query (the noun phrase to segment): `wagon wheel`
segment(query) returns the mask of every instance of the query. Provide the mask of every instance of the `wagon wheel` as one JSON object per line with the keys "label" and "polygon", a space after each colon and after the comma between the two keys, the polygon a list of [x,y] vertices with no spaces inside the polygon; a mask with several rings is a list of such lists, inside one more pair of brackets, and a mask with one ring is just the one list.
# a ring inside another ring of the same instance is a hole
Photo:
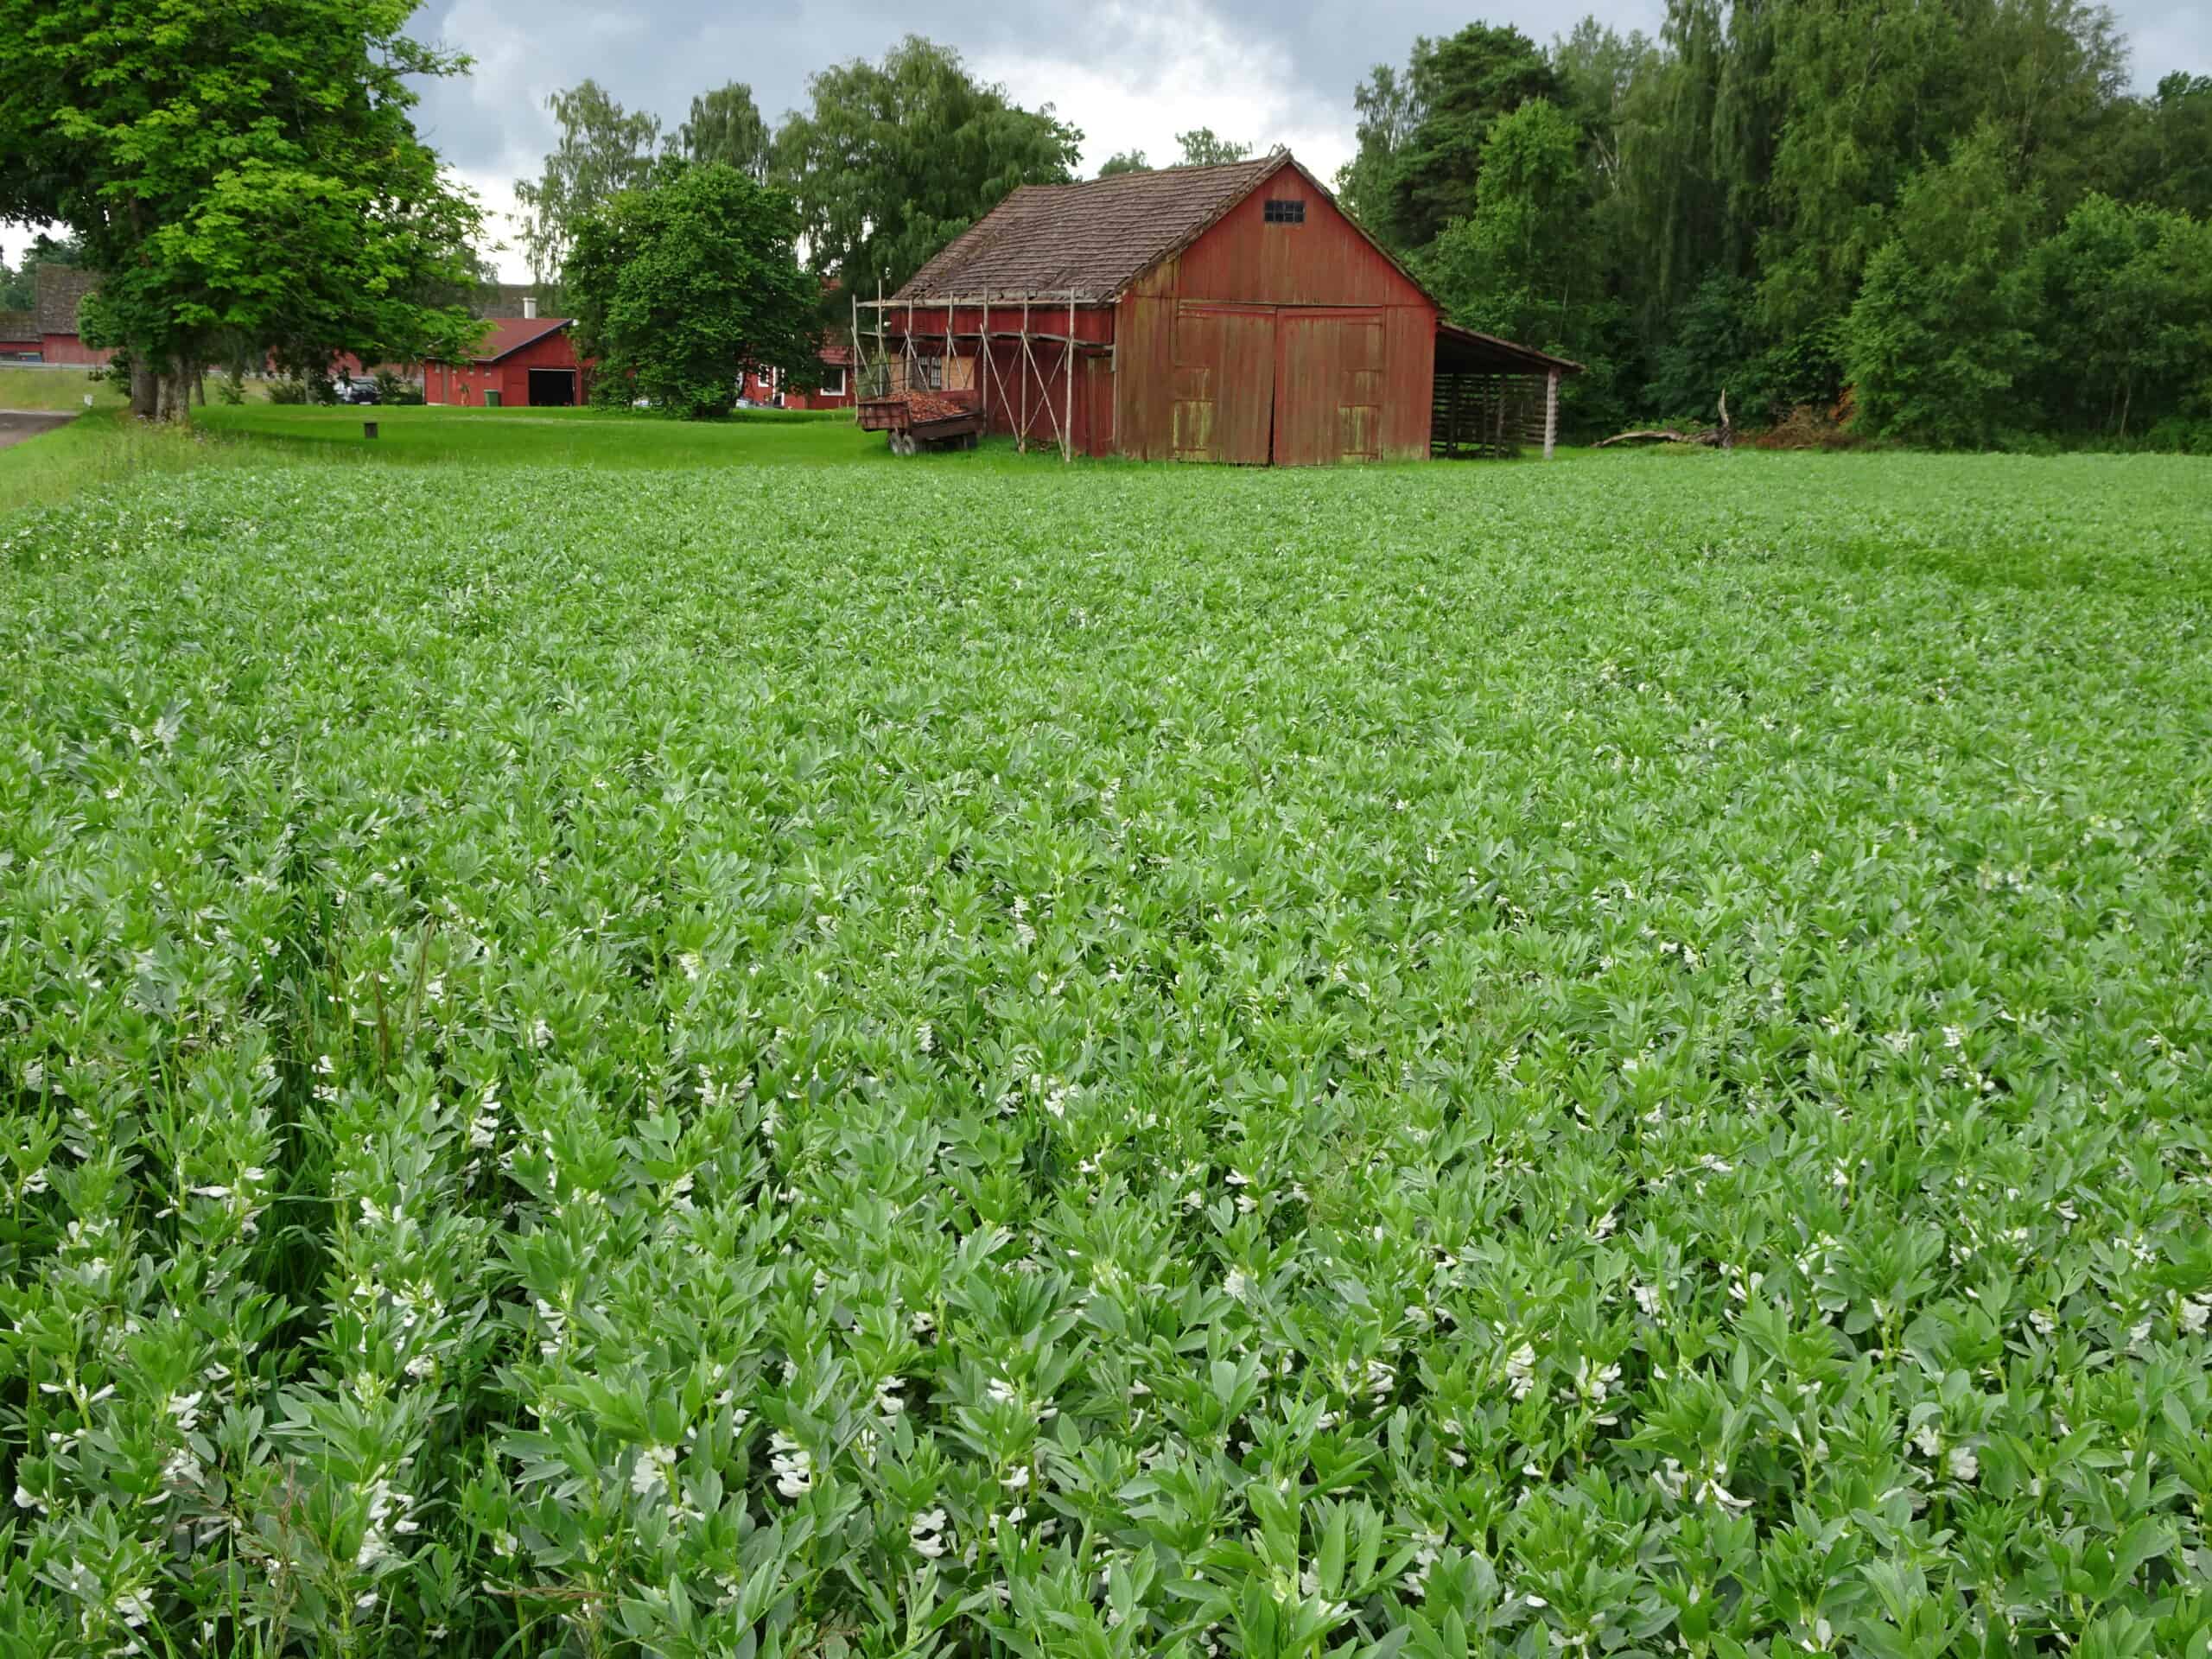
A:
{"label": "wagon wheel", "polygon": [[894,432],[889,441],[893,454],[902,457],[913,455],[916,449],[916,442],[910,434]]}

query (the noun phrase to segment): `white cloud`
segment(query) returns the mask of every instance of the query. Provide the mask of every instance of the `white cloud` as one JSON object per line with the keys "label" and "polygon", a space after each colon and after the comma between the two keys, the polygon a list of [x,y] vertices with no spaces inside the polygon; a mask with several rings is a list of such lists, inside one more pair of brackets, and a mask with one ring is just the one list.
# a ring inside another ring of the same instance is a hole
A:
{"label": "white cloud", "polygon": [[1205,6],[1192,3],[1143,8],[1109,0],[1093,10],[1090,41],[1112,46],[1087,45],[1084,56],[1009,52],[979,54],[972,65],[984,79],[1003,82],[1015,102],[1032,108],[1047,103],[1083,132],[1082,169],[1088,175],[1113,154],[1137,149],[1157,166],[1178,160],[1174,133],[1202,125],[1262,150],[1281,144],[1290,148],[1308,169],[1326,181],[1352,154],[1353,135],[1351,107],[1319,106],[1299,94],[1300,81],[1287,47],[1275,40],[1234,33]]}

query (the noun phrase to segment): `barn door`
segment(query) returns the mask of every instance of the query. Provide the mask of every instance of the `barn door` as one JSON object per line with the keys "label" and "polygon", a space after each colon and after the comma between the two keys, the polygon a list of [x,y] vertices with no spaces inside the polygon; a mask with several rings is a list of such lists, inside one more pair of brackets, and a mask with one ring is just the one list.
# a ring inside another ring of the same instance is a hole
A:
{"label": "barn door", "polygon": [[1171,454],[1176,459],[1264,465],[1269,461],[1275,369],[1274,315],[1271,307],[1183,303],[1179,305],[1174,321]]}
{"label": "barn door", "polygon": [[1383,317],[1378,309],[1285,308],[1278,313],[1275,417],[1272,458],[1278,465],[1319,465],[1379,459],[1384,361]]}

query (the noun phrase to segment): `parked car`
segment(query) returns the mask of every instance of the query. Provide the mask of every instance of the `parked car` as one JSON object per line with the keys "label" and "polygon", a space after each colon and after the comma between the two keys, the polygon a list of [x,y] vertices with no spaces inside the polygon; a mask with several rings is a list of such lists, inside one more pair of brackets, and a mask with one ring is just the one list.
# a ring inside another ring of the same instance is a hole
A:
{"label": "parked car", "polygon": [[340,404],[358,405],[379,404],[381,400],[380,391],[374,380],[340,381],[334,389],[335,400]]}

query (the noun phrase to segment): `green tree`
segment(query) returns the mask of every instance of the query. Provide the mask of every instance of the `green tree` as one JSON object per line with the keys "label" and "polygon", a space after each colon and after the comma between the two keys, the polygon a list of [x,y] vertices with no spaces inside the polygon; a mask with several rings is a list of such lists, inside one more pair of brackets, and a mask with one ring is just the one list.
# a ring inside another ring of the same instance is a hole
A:
{"label": "green tree", "polygon": [[795,253],[800,215],[788,195],[724,164],[681,165],[664,183],[619,193],[576,224],[565,285],[582,354],[595,359],[598,394],[624,402],[641,394],[692,419],[727,413],[742,372],[775,370],[805,385],[817,365],[817,280],[802,270]]}
{"label": "green tree", "polygon": [[1526,103],[1493,124],[1482,156],[1482,194],[1474,213],[1449,224],[1421,258],[1420,266],[1455,321],[1550,349],[1584,362],[1591,371],[1567,387],[1569,409],[1590,419],[1617,413],[1624,317],[1588,254],[1589,210],[1582,129],[1557,105],[1541,98]]}
{"label": "green tree", "polygon": [[1915,175],[1904,189],[1893,222],[1894,235],[1873,254],[1844,329],[1844,353],[1863,428],[1874,434],[1945,447],[1986,447],[2035,424],[2033,411],[2022,406],[2019,390],[2036,370],[2040,315],[2027,258],[2043,210],[2038,191],[2020,186],[2005,133],[1990,123],[1956,146],[1948,162]]}
{"label": "green tree", "polygon": [[1216,135],[1209,126],[1175,134],[1182,165],[1217,165],[1243,161],[1252,156],[1254,148],[1251,144],[1226,139]]}
{"label": "green tree", "polygon": [[1427,246],[1451,221],[1471,215],[1478,206],[1484,148],[1495,123],[1534,98],[1558,99],[1560,90],[1556,73],[1533,42],[1516,29],[1476,23],[1443,39],[1417,39],[1407,75],[1408,104],[1402,117],[1406,129],[1380,187],[1373,227],[1392,245],[1408,251]]}
{"label": "green tree", "polygon": [[774,175],[794,194],[813,268],[858,294],[895,289],[950,240],[1020,184],[1070,182],[1082,135],[1046,110],[1032,111],[1012,104],[1002,87],[976,81],[954,51],[910,35],[877,63],[855,60],[811,77],[810,109],[790,117],[776,136]]}
{"label": "green tree", "polygon": [[2124,119],[2094,177],[2094,188],[2120,200],[2142,202],[2200,218],[2212,218],[2212,77],[2177,72],[2162,78],[2152,97],[2128,101]]}
{"label": "green tree", "polygon": [[1580,129],[1550,99],[1537,98],[1495,122],[1483,148],[1481,197],[1472,213],[1449,225],[1434,245],[1428,264],[1465,321],[1484,329],[1522,337],[1560,338],[1562,315],[1590,266],[1579,234],[1585,217]]}
{"label": "green tree", "polygon": [[537,280],[542,283],[559,281],[576,223],[616,194],[649,183],[657,163],[660,127],[658,118],[647,112],[629,112],[593,79],[551,95],[546,102],[561,135],[554,149],[547,154],[538,179],[516,181],[524,251]]}
{"label": "green tree", "polygon": [[137,413],[184,416],[188,382],[226,343],[246,339],[291,365],[326,372],[334,353],[351,351],[372,362],[462,350],[479,331],[463,310],[435,302],[442,284],[466,276],[480,216],[412,128],[410,78],[459,73],[466,60],[423,47],[404,33],[416,0],[292,0],[280,8],[243,9],[225,0],[0,0],[0,219],[67,224],[102,283],[83,315],[87,339],[127,353]]}
{"label": "green tree", "polygon": [[1387,64],[1377,64],[1354,92],[1357,146],[1353,158],[1340,168],[1336,180],[1338,194],[1344,206],[1370,230],[1379,234],[1390,210],[1390,192],[1401,152],[1412,131],[1416,113],[1410,76]]}
{"label": "green tree", "polygon": [[1548,54],[1560,87],[1560,103],[1583,135],[1593,194],[1609,194],[1618,188],[1630,99],[1639,80],[1651,71],[1658,48],[1641,30],[1624,35],[1586,16],[1567,36],[1554,39]]}
{"label": "green tree", "polygon": [[742,82],[731,82],[693,99],[689,119],[679,129],[677,145],[683,157],[694,163],[719,162],[734,168],[759,181],[766,180],[772,145],[770,131],[755,103],[750,87]]}
{"label": "green tree", "polygon": [[1096,177],[1103,178],[1153,170],[1143,150],[1130,150],[1115,154],[1100,166]]}
{"label": "green tree", "polygon": [[2212,224],[2146,204],[2126,205],[2094,194],[2077,205],[2062,228],[2035,250],[2031,261],[2039,315],[2051,319],[2042,402],[2053,428],[2082,435],[2120,438],[2212,399]]}

